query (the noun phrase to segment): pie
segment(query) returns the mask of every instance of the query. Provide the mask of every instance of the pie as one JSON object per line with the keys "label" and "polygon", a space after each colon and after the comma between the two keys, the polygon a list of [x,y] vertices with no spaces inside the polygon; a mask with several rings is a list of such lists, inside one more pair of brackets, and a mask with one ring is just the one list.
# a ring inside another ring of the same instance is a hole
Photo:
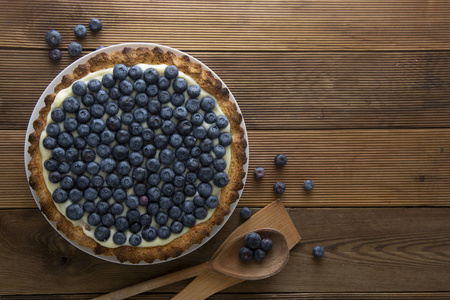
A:
{"label": "pie", "polygon": [[45,104],[33,124],[34,132],[29,136],[31,161],[28,166],[30,173],[29,183],[38,195],[42,212],[71,240],[102,255],[116,257],[120,262],[147,263],[179,256],[193,245],[198,244],[211,233],[213,226],[221,224],[230,211],[230,205],[239,199],[239,191],[244,187],[247,142],[245,138],[245,129],[241,127],[242,117],[235,103],[230,100],[230,92],[213,74],[185,55],[180,57],[171,52],[157,48],[128,48],[109,54],[103,52],[76,67],[72,74],[64,75],[52,94],[45,96]]}

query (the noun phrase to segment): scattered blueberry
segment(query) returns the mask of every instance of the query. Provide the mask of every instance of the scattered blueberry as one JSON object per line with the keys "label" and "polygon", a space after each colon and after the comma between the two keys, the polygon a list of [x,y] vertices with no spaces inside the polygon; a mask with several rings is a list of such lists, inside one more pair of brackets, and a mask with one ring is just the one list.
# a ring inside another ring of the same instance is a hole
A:
{"label": "scattered blueberry", "polygon": [[278,154],[275,158],[275,164],[278,166],[282,166],[286,165],[288,160],[286,156],[287,155],[282,154]]}
{"label": "scattered blueberry", "polygon": [[247,207],[243,207],[240,212],[240,215],[243,220],[246,220],[250,218],[252,214],[252,211]]}
{"label": "scattered blueberry", "polygon": [[56,47],[60,44],[62,40],[62,36],[61,35],[58,31],[54,30],[49,30],[46,34],[45,39],[48,45],[52,47]]}
{"label": "scattered blueberry", "polygon": [[89,29],[94,32],[98,32],[98,31],[102,30],[102,23],[99,19],[93,18],[89,21]]}
{"label": "scattered blueberry", "polygon": [[60,108],[58,107],[53,110],[51,114],[51,117],[54,122],[60,122],[64,121],[65,117],[65,113],[62,108]]}
{"label": "scattered blueberry", "polygon": [[87,32],[87,30],[85,26],[80,24],[78,25],[76,25],[74,29],[74,33],[76,37],[80,38],[84,38],[86,36]]}
{"label": "scattered blueberry", "polygon": [[313,249],[313,253],[314,257],[319,258],[323,257],[324,253],[324,248],[320,246],[315,246]]}
{"label": "scattered blueberry", "polygon": [[281,182],[276,182],[273,186],[274,193],[277,194],[282,194],[284,193],[286,188],[285,189],[285,184]]}
{"label": "scattered blueberry", "polygon": [[255,168],[254,173],[254,177],[257,179],[261,179],[265,176],[265,172],[264,168],[260,167],[256,167],[258,168]]}
{"label": "scattered blueberry", "polygon": [[52,194],[52,196],[53,200],[57,203],[63,203],[67,201],[68,199],[68,195],[67,191],[61,188],[56,188]]}
{"label": "scattered blueberry", "polygon": [[70,56],[77,56],[81,53],[82,49],[82,46],[80,44],[76,42],[73,42],[69,44],[68,48],[68,52]]}
{"label": "scattered blueberry", "polygon": [[120,232],[126,231],[129,227],[129,223],[126,217],[121,216],[116,219],[115,224],[116,229]]}
{"label": "scattered blueberry", "polygon": [[184,214],[181,219],[182,224],[187,227],[191,227],[195,225],[196,219],[194,215],[190,214]]}
{"label": "scattered blueberry", "polygon": [[49,56],[50,60],[54,61],[52,62],[57,62],[62,58],[62,54],[60,50],[58,49],[51,49],[49,52]]}
{"label": "scattered blueberry", "polygon": [[314,187],[314,182],[311,180],[305,180],[303,184],[303,186],[304,190],[309,191],[311,191]]}
{"label": "scattered blueberry", "polygon": [[205,202],[206,207],[211,208],[216,208],[218,205],[219,200],[217,200],[219,199],[215,196],[212,195],[208,197]]}

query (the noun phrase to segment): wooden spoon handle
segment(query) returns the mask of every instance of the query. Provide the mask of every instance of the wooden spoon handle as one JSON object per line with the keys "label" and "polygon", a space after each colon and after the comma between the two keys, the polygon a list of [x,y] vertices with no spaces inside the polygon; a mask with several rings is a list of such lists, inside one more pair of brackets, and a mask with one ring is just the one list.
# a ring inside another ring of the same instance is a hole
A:
{"label": "wooden spoon handle", "polygon": [[208,261],[205,263],[159,277],[128,287],[121,289],[111,293],[94,298],[91,300],[118,300],[127,298],[144,292],[183,280],[189,278],[194,277],[209,270],[210,265]]}

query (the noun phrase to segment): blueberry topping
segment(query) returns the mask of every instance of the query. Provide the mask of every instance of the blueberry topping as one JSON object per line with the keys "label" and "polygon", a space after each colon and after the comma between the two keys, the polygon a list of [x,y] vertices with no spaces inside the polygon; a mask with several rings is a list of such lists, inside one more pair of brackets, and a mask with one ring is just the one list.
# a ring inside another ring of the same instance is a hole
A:
{"label": "blueberry topping", "polygon": [[97,226],[101,223],[102,219],[101,216],[94,212],[95,213],[91,213],[88,217],[88,224],[92,226]]}
{"label": "blueberry topping", "polygon": [[[183,103],[184,105],[185,99],[184,94],[181,94],[173,93],[170,100],[173,105],[178,107],[182,107]],[[185,109],[184,110],[187,112]]]}
{"label": "blueberry topping", "polygon": [[92,188],[87,188],[84,192],[84,198],[89,201],[93,201],[98,197],[98,193],[96,189]]}
{"label": "blueberry topping", "polygon": [[153,115],[151,115],[147,121],[147,125],[152,129],[156,129],[160,128],[162,124],[162,120],[159,116]]}
{"label": "blueberry topping", "polygon": [[125,234],[121,232],[116,232],[113,236],[113,242],[118,245],[123,245],[126,241],[127,238]]}
{"label": "blueberry topping", "polygon": [[125,189],[129,189],[133,187],[133,182],[134,184],[132,177],[130,176],[125,176],[123,177],[122,177],[120,181],[120,185]]}
{"label": "blueberry topping", "polygon": [[226,168],[227,164],[225,160],[220,158],[221,159],[214,159],[213,164],[214,169],[219,172],[224,171]]}
{"label": "blueberry topping", "polygon": [[54,123],[52,123],[47,126],[46,131],[48,135],[48,136],[53,137],[57,137],[60,132],[60,128],[58,124]]}
{"label": "blueberry topping", "polygon": [[219,200],[217,200],[219,199],[215,196],[212,195],[208,197],[205,202],[206,207],[211,208],[216,208],[218,205]]}
{"label": "blueberry topping", "polygon": [[171,99],[171,95],[169,91],[165,90],[160,90],[158,93],[158,99],[160,102],[161,103],[168,103]]}
{"label": "blueberry topping", "polygon": [[60,147],[57,147],[52,150],[52,157],[56,160],[63,160],[61,159],[65,158],[65,151],[64,149]]}
{"label": "blueberry topping", "polygon": [[248,233],[245,238],[245,246],[251,249],[256,249],[260,246],[261,240],[261,238],[259,234],[254,232],[250,232],[252,233]]}
{"label": "blueberry topping", "polygon": [[44,147],[47,149],[53,149],[57,146],[57,142],[54,138],[50,137],[46,137],[43,142]]}
{"label": "blueberry topping", "polygon": [[191,115],[191,119],[190,119],[193,125],[198,126],[199,126],[203,123],[204,119],[203,115],[201,113],[197,112]]}
{"label": "blueberry topping", "polygon": [[219,173],[215,173],[213,179],[213,183],[218,187],[224,187],[228,184],[229,180],[228,175],[224,172],[217,172]]}
{"label": "blueberry topping", "polygon": [[211,97],[207,96],[205,97],[203,97],[200,103],[200,107],[205,111],[207,112],[211,111],[215,108],[216,104],[215,100]]}
{"label": "blueberry topping", "polygon": [[200,183],[197,188],[199,195],[205,198],[211,195],[212,191],[212,186],[208,183]]}
{"label": "blueberry topping", "polygon": [[106,177],[106,182],[107,186],[113,188],[117,188],[120,184],[120,179],[118,175],[113,173],[112,174],[108,174]]}
{"label": "blueberry topping", "polygon": [[174,194],[175,190],[175,186],[173,184],[169,183],[166,183],[162,185],[161,189],[162,193],[166,196],[172,196]]}
{"label": "blueberry topping", "polygon": [[138,66],[133,66],[129,69],[128,74],[132,79],[136,80],[141,78],[143,73],[142,69]]}
{"label": "blueberry topping", "polygon": [[69,199],[73,202],[79,202],[83,197],[83,192],[78,189],[73,189],[69,191]]}
{"label": "blueberry topping", "polygon": [[148,96],[144,93],[138,93],[135,97],[135,101],[136,105],[140,107],[144,107],[148,105],[149,100]]}
{"label": "blueberry topping", "polygon": [[242,247],[239,251],[239,256],[241,260],[246,261],[250,261],[253,257],[253,251],[250,249],[246,247]]}
{"label": "blueberry topping", "polygon": [[167,220],[168,220],[168,216],[166,212],[162,211],[160,211],[156,214],[155,219],[155,220],[158,225],[162,225],[166,224]]}
{"label": "blueberry topping", "polygon": [[215,113],[211,111],[212,112],[207,112],[204,117],[204,121],[209,124],[211,124],[215,123],[216,119],[216,117]]}
{"label": "blueberry topping", "polygon": [[59,165],[57,170],[62,174],[68,173],[70,170],[70,164],[67,162],[61,162]]}
{"label": "blueberry topping", "polygon": [[87,93],[83,96],[82,101],[84,105],[89,107],[92,106],[95,102],[95,97],[94,95],[90,93]]}
{"label": "blueberry topping", "polygon": [[324,253],[324,248],[320,246],[315,246],[313,249],[313,253],[314,257],[319,258],[323,257]]}
{"label": "blueberry topping", "polygon": [[143,214],[140,216],[139,223],[143,226],[147,226],[151,224],[151,219],[152,221],[151,215],[147,214]]}
{"label": "blueberry topping", "polygon": [[195,158],[191,158],[189,159],[188,159],[186,163],[186,167],[191,171],[196,171],[199,167],[199,161]]}
{"label": "blueberry topping", "polygon": [[118,188],[120,189],[116,189],[113,193],[113,198],[118,202],[122,202],[126,200],[127,196],[125,190]]}
{"label": "blueberry topping", "polygon": [[49,159],[44,162],[44,167],[49,171],[56,171],[58,168],[58,164],[57,160],[53,159]]}
{"label": "blueberry topping", "polygon": [[203,182],[207,182],[211,181],[212,178],[213,180],[214,175],[214,171],[209,167],[201,167],[197,173],[197,176],[199,180]]}
{"label": "blueberry topping", "polygon": [[228,127],[229,122],[227,117],[223,115],[221,115],[216,118],[216,123],[217,127],[221,129],[226,127],[227,125]]}
{"label": "blueberry topping", "polygon": [[72,86],[72,92],[76,95],[80,96],[84,96],[87,92],[87,88],[86,84],[82,81],[76,81]]}
{"label": "blueberry topping", "polygon": [[86,170],[86,163],[82,161],[76,161],[72,163],[71,168],[71,172],[77,175],[79,175],[83,174]]}
{"label": "blueberry topping", "polygon": [[196,219],[194,215],[190,214],[184,214],[181,219],[182,224],[187,227],[191,227],[195,225]]}
{"label": "blueberry topping", "polygon": [[143,163],[144,159],[144,158],[140,152],[131,152],[129,156],[129,162],[131,165],[136,167],[141,165]]}
{"label": "blueberry topping", "polygon": [[191,85],[187,88],[187,92],[190,98],[196,98],[200,95],[201,91],[201,88],[197,85]]}
{"label": "blueberry topping", "polygon": [[88,213],[92,213],[95,212],[96,208],[95,203],[90,201],[86,201],[83,205],[83,210]]}
{"label": "blueberry topping", "polygon": [[189,214],[193,212],[195,208],[195,205],[193,201],[188,200],[183,203],[181,208],[184,213]]}
{"label": "blueberry topping", "polygon": [[191,184],[186,184],[183,190],[185,194],[185,195],[190,197],[195,195],[196,191],[196,189],[195,185]]}
{"label": "blueberry topping", "polygon": [[64,122],[64,126],[65,130],[71,132],[76,130],[78,126],[78,123],[76,119],[74,118],[66,118]]}
{"label": "blueberry topping", "polygon": [[175,220],[180,218],[182,214],[182,213],[181,209],[177,206],[171,206],[168,211],[169,217]]}
{"label": "blueberry topping", "polygon": [[164,168],[160,171],[159,175],[162,181],[168,183],[172,182],[175,176],[175,175],[174,171],[170,168]]}
{"label": "blueberry topping", "polygon": [[73,135],[67,132],[63,132],[59,134],[57,138],[57,142],[61,147],[66,148],[67,148],[73,145],[74,140]]}
{"label": "blueberry topping", "polygon": [[198,126],[193,129],[193,136],[196,138],[201,140],[205,138],[207,134],[207,129],[205,127],[201,126]]}
{"label": "blueberry topping", "polygon": [[89,111],[87,109],[83,108],[84,109],[80,109],[77,113],[76,118],[78,122],[83,124],[84,125],[80,125],[78,129],[80,135],[82,136],[86,136],[90,133],[90,129],[88,125],[84,124],[87,123],[91,119],[91,115]]}
{"label": "blueberry topping", "polygon": [[[91,178],[91,186],[95,188],[99,188],[99,187],[103,186],[103,185],[105,181],[103,177],[99,175],[96,175]],[[95,197],[97,197],[97,194],[95,194]],[[93,191],[89,192],[92,193],[92,192]],[[94,196],[93,193],[92,196]]]}
{"label": "blueberry topping", "polygon": [[49,55],[48,55],[51,61],[52,60],[53,62],[57,62],[62,58],[62,54],[60,50],[58,49],[52,49],[49,51]]}
{"label": "blueberry topping", "polygon": [[177,234],[181,232],[182,231],[184,226],[183,225],[181,222],[177,221],[173,221],[170,227],[170,229],[173,233]]}
{"label": "blueberry topping", "polygon": [[152,226],[146,226],[142,231],[142,238],[147,241],[153,241],[156,237],[157,235],[156,228]]}
{"label": "blueberry topping", "polygon": [[56,47],[60,44],[62,40],[62,36],[61,35],[58,31],[54,30],[49,30],[46,34],[45,39],[48,45],[52,47]]}
{"label": "blueberry topping", "polygon": [[111,232],[110,234],[110,229],[106,228],[108,227],[101,226],[99,226],[95,229],[94,234],[95,238],[100,241],[105,241],[109,239]]}
{"label": "blueberry topping", "polygon": [[275,164],[278,166],[283,166],[287,164],[287,160],[288,160],[286,156],[287,155],[282,154],[278,154],[275,158]]}
{"label": "blueberry topping", "polygon": [[63,203],[67,201],[68,199],[68,195],[67,191],[61,188],[56,188],[58,189],[55,189],[52,195],[53,200],[57,203]]}
{"label": "blueberry topping", "polygon": [[84,149],[86,146],[86,141],[83,137],[79,136],[74,139],[74,144],[75,148],[77,148],[79,150]]}
{"label": "blueberry topping", "polygon": [[78,176],[75,181],[75,186],[76,184],[77,188],[83,191],[87,188],[89,187],[90,182],[90,178],[84,175],[80,175],[82,176]]}
{"label": "blueberry topping", "polygon": [[186,79],[179,77],[174,80],[172,86],[175,92],[180,94],[186,91],[188,86]]}
{"label": "blueberry topping", "polygon": [[203,207],[199,207],[195,209],[194,214],[197,219],[202,219],[206,218],[207,214],[208,214],[207,210]]}
{"label": "blueberry topping", "polygon": [[160,226],[157,230],[157,235],[162,239],[166,239],[170,236],[171,232],[170,228],[169,227],[164,225],[165,226]]}
{"label": "blueberry topping", "polygon": [[119,217],[115,220],[115,224],[114,224],[116,228],[119,232],[122,232],[128,229],[129,227],[129,223],[126,217]]}
{"label": "blueberry topping", "polygon": [[164,120],[161,126],[161,131],[166,135],[170,135],[174,133],[176,129],[175,124],[172,120]]}
{"label": "blueberry topping", "polygon": [[207,138],[204,138],[199,144],[199,146],[202,151],[203,152],[208,153],[213,149],[214,145],[213,141]]}
{"label": "blueberry topping", "polygon": [[187,172],[185,176],[186,180],[186,182],[190,183],[194,183],[195,182],[197,178],[197,174],[194,172]]}
{"label": "blueberry topping", "polygon": [[165,90],[169,88],[170,86],[170,79],[164,76],[162,76],[158,78],[158,80],[157,85],[160,90]]}
{"label": "blueberry topping", "polygon": [[154,140],[155,134],[153,130],[149,128],[146,128],[145,130],[144,128],[141,134],[142,138],[145,143],[150,143]]}
{"label": "blueberry topping", "polygon": [[303,187],[305,191],[311,191],[314,187],[314,182],[311,180],[305,180],[303,184]]}
{"label": "blueberry topping", "polygon": [[148,205],[149,201],[148,197],[144,195],[141,195],[139,198],[139,205],[145,207]]}
{"label": "blueberry topping", "polygon": [[164,73],[165,76],[170,79],[174,79],[178,77],[179,72],[177,67],[173,65],[170,65],[165,68]]}
{"label": "blueberry topping", "polygon": [[97,32],[102,30],[102,23],[99,19],[93,18],[89,21],[89,29],[94,32]]}
{"label": "blueberry topping", "polygon": [[178,205],[182,204],[185,200],[185,196],[183,192],[178,190],[176,191],[175,191],[172,197],[172,201],[177,205]]}
{"label": "blueberry topping", "polygon": [[107,88],[111,88],[115,85],[116,81],[113,76],[112,74],[105,74],[102,78],[102,80],[101,81],[103,86]]}
{"label": "blueberry topping", "polygon": [[117,64],[113,69],[113,75],[116,80],[125,80],[128,75],[128,68],[123,64]]}
{"label": "blueberry topping", "polygon": [[252,214],[252,211],[247,207],[243,207],[240,212],[240,215],[243,220],[246,220],[250,218]]}
{"label": "blueberry topping", "polygon": [[121,115],[121,120],[124,125],[129,125],[134,121],[134,117],[132,113],[128,112],[126,112]]}
{"label": "blueberry topping", "polygon": [[216,126],[218,125],[211,125],[207,130],[207,134],[208,138],[212,140],[212,139],[219,138],[220,134],[221,134],[220,129]]}
{"label": "blueberry topping", "polygon": [[273,186],[274,193],[277,194],[282,194],[284,193],[286,188],[285,189],[285,184],[281,182],[276,182]]}
{"label": "blueberry topping", "polygon": [[130,231],[133,233],[138,233],[141,229],[142,225],[138,222],[134,222],[130,224]]}
{"label": "blueberry topping", "polygon": [[185,106],[188,112],[194,114],[192,113],[196,113],[200,108],[200,101],[197,99],[190,99],[186,102]]}
{"label": "blueberry topping", "polygon": [[161,192],[159,188],[155,187],[152,187],[147,190],[147,196],[150,202],[155,202],[159,200],[161,196]]}
{"label": "blueberry topping", "polygon": [[119,84],[119,90],[122,94],[126,95],[130,95],[133,91],[134,86],[132,85],[134,84],[127,80],[121,80]]}
{"label": "blueberry topping", "polygon": [[110,208],[111,213],[114,215],[119,215],[123,213],[124,209],[123,205],[121,203],[117,203],[117,202],[113,204],[112,204]]}
{"label": "blueberry topping", "polygon": [[82,49],[82,47],[79,43],[75,42],[73,42],[68,45],[68,52],[70,56],[77,56],[81,53]]}
{"label": "blueberry topping", "polygon": [[191,149],[190,154],[193,158],[198,158],[202,153],[201,149],[199,148],[201,147],[195,146]]}
{"label": "blueberry topping", "polygon": [[199,157],[199,159],[200,163],[204,166],[208,166],[212,163],[214,159],[212,155],[209,153],[202,153]]}
{"label": "blueberry topping", "polygon": [[149,68],[145,70],[143,76],[144,79],[147,83],[152,84],[156,83],[158,81],[159,75],[156,69],[152,68]]}
{"label": "blueberry topping", "polygon": [[227,133],[221,133],[219,137],[219,143],[223,146],[227,146],[231,144],[232,142],[232,137],[230,133],[226,132]]}
{"label": "blueberry topping", "polygon": [[60,122],[64,121],[65,117],[65,113],[62,109],[58,107],[53,110],[51,114],[51,117],[54,122]]}
{"label": "blueberry topping", "polygon": [[158,203],[152,202],[154,203],[149,203],[147,207],[147,212],[152,215],[156,215],[157,214],[159,210],[159,206]]}
{"label": "blueberry topping", "polygon": [[202,197],[198,195],[196,195],[193,199],[194,204],[199,207],[200,207],[204,206],[205,202],[205,198]]}
{"label": "blueberry topping", "polygon": [[77,203],[73,203],[66,208],[66,215],[69,219],[74,220],[79,220],[83,217],[84,213],[83,209],[81,205]]}
{"label": "blueberry topping", "polygon": [[59,171],[53,171],[55,172],[51,172],[48,177],[50,182],[55,183],[57,183],[61,181],[61,173],[57,172]]}
{"label": "blueberry topping", "polygon": [[118,100],[122,95],[119,90],[118,88],[114,87],[112,87],[109,91],[109,97],[114,100]]}

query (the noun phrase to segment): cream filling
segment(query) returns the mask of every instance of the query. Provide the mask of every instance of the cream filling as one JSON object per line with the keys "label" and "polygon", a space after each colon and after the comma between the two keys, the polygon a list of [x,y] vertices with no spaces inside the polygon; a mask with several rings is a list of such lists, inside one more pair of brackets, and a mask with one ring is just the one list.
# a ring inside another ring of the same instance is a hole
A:
{"label": "cream filling", "polygon": [[[81,226],[85,234],[90,237],[103,246],[109,248],[121,247],[113,242],[113,236],[117,231],[114,226],[110,227],[111,233],[109,239],[105,241],[100,241],[96,239],[94,233],[96,226],[89,225],[87,221],[88,213],[85,213],[82,219],[75,221],[67,218],[75,226]],[[50,182],[48,178],[50,172],[44,168],[44,162],[51,158],[52,154],[50,150],[46,149],[43,145],[43,140],[48,136],[45,129],[40,136],[40,149],[42,160],[43,177],[47,187],[51,194],[57,188],[61,185]],[[147,241],[142,238],[142,242],[138,247],[152,247],[165,245],[188,232],[189,228],[185,227],[179,234],[171,233],[168,239],[162,239],[158,237],[152,241]],[[74,96],[72,90],[72,86],[60,91],[56,96],[47,117],[47,124],[52,123],[51,112],[56,108],[62,106],[63,100],[69,96]],[[113,68],[109,68],[88,74],[88,75],[80,80],[86,83],[92,79],[96,79],[101,80],[104,75],[113,73]],[[159,65],[137,64],[144,71],[150,67],[155,68],[161,76],[164,74],[164,70],[168,65]],[[58,210],[65,216],[66,209],[72,202],[68,200],[64,203],[54,203]],[[228,163],[224,172],[228,173],[231,157],[230,146],[226,146],[226,155],[222,158]],[[180,71],[178,76],[186,79],[188,85],[197,85],[194,79]],[[196,224],[207,221],[214,214],[215,209],[208,209],[207,217],[201,220],[196,219]],[[220,194],[221,188],[216,187],[211,181],[210,183],[213,188],[212,194],[220,199]],[[217,102],[214,111],[217,116],[224,115]],[[127,242],[122,246],[131,246],[129,243],[129,237],[133,234],[128,230],[124,232],[127,237]],[[202,89],[198,100],[206,96],[213,96]],[[152,221],[151,225],[158,229],[159,225],[155,221],[154,215]],[[125,216],[128,208],[124,202],[124,212],[119,216]],[[138,210],[142,213],[146,213],[146,208],[139,206]],[[224,132],[230,132],[230,124],[221,131]],[[212,125],[203,122],[202,126],[208,128]],[[175,108],[170,102],[162,105]],[[108,202],[111,206],[115,201],[112,197]],[[73,117],[76,115],[66,113],[66,118]],[[170,217],[166,224],[170,227],[172,220]],[[63,122],[59,123],[61,131],[64,130]],[[142,126],[147,129],[147,123],[143,121]],[[104,177],[107,175],[100,170],[99,174]],[[184,95],[186,100],[190,98],[185,91]],[[100,162],[101,158],[97,155],[95,161]],[[218,139],[213,139],[214,145],[218,144]],[[154,134],[160,134],[162,130],[158,129]],[[126,194],[132,194],[133,190],[129,189]],[[167,91],[173,93],[172,85]],[[83,198],[79,203],[82,205],[85,201]],[[186,200],[190,200],[194,197],[186,197]],[[76,137],[78,132],[71,133]],[[93,177],[86,172],[84,175]],[[107,119],[107,113],[102,119]],[[132,82],[135,82],[129,77],[127,78]],[[110,90],[102,86],[103,90]],[[190,112],[186,118],[190,119]],[[122,124],[123,129],[128,127]],[[147,158],[144,158],[144,167]],[[101,199],[97,198],[95,204]],[[159,149],[155,156],[158,157]],[[212,155],[215,159],[215,154],[211,152]],[[70,171],[69,174],[76,178]],[[196,186],[200,183],[197,179]],[[134,91],[132,97],[137,93]],[[82,108],[86,106],[81,103]],[[122,113],[121,109],[117,115]],[[177,121],[173,117],[172,121]],[[200,141],[196,141],[198,146]]]}

